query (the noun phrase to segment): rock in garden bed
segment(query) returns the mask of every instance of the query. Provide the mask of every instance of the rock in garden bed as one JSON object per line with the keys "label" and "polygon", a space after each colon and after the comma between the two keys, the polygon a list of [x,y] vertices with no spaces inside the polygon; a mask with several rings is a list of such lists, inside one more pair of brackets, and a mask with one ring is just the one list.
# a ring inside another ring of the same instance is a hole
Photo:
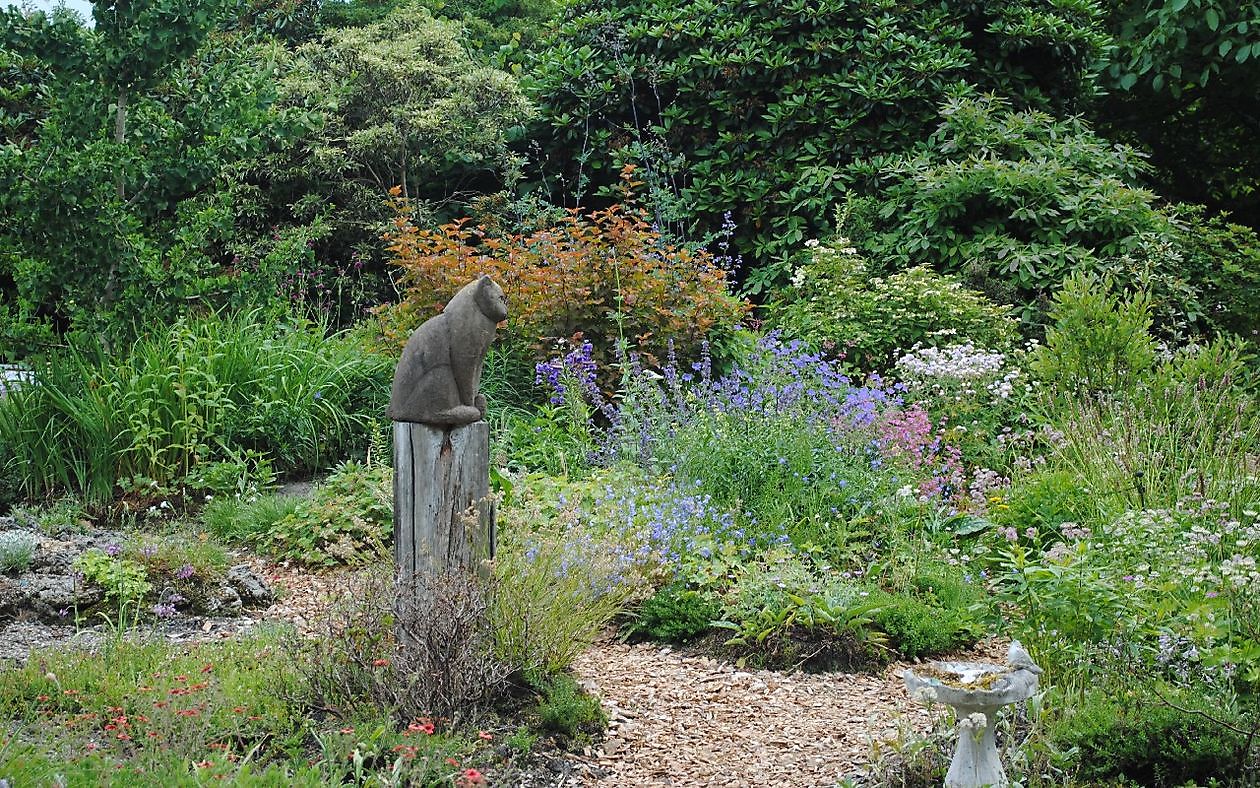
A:
{"label": "rock in garden bed", "polygon": [[50,535],[9,518],[0,518],[0,623],[10,620],[35,621],[58,625],[97,620],[101,617],[131,621],[156,621],[191,615],[236,616],[246,609],[268,606],[275,598],[271,588],[245,562],[232,565],[225,550],[195,537],[181,535],[129,534],[90,527]]}

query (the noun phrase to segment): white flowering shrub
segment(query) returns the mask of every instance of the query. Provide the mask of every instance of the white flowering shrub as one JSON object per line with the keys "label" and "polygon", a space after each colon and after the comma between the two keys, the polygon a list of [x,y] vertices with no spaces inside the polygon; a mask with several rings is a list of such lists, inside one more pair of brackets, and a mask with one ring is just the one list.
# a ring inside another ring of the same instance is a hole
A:
{"label": "white flowering shrub", "polygon": [[970,341],[991,348],[1008,349],[1016,338],[1016,324],[1008,308],[991,302],[983,294],[966,288],[956,279],[920,266],[885,276],[875,276],[851,241],[842,237],[826,243],[807,241],[806,260],[793,271],[791,285],[769,311],[771,325],[866,370],[885,367],[899,348]]}

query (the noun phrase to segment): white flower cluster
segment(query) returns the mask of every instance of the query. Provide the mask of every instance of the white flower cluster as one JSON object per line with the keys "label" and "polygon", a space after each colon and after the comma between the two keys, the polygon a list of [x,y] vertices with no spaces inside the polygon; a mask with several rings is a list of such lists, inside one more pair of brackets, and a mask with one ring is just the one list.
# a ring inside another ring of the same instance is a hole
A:
{"label": "white flower cluster", "polygon": [[[1003,353],[977,348],[971,341],[942,348],[917,346],[896,361],[895,366],[903,376],[922,379],[945,379],[959,381],[977,380],[999,374],[1005,366],[1006,358]],[[1007,376],[1012,382],[1019,371],[1010,371]]]}
{"label": "white flower cluster", "polygon": [[1235,555],[1220,564],[1220,575],[1222,584],[1231,586],[1237,590],[1253,589],[1260,588],[1260,573],[1257,569],[1257,562],[1253,556]]}

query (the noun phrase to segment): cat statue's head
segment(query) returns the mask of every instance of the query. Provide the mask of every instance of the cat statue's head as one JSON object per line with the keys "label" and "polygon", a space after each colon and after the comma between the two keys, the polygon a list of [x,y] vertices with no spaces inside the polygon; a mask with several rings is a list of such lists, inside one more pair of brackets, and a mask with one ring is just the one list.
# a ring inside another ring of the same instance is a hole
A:
{"label": "cat statue's head", "polygon": [[478,280],[475,299],[479,310],[496,324],[508,318],[508,306],[506,297],[501,287],[488,276],[484,275]]}

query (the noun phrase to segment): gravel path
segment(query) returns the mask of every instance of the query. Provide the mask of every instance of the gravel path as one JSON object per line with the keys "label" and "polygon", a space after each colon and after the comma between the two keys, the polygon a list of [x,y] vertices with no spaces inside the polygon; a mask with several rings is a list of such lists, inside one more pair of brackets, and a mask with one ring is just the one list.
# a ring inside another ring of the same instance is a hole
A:
{"label": "gravel path", "polygon": [[[910,700],[898,675],[908,664],[896,663],[875,674],[793,674],[739,669],[732,664],[706,657],[683,654],[658,645],[602,643],[585,652],[573,666],[584,687],[598,695],[611,720],[606,740],[589,755],[596,774],[586,784],[601,786],[832,786],[845,777],[859,776],[870,755],[873,741],[895,738],[904,725],[922,734],[931,728],[935,713]],[[1005,645],[987,643],[983,649],[959,656],[968,659],[1001,659]]]}

